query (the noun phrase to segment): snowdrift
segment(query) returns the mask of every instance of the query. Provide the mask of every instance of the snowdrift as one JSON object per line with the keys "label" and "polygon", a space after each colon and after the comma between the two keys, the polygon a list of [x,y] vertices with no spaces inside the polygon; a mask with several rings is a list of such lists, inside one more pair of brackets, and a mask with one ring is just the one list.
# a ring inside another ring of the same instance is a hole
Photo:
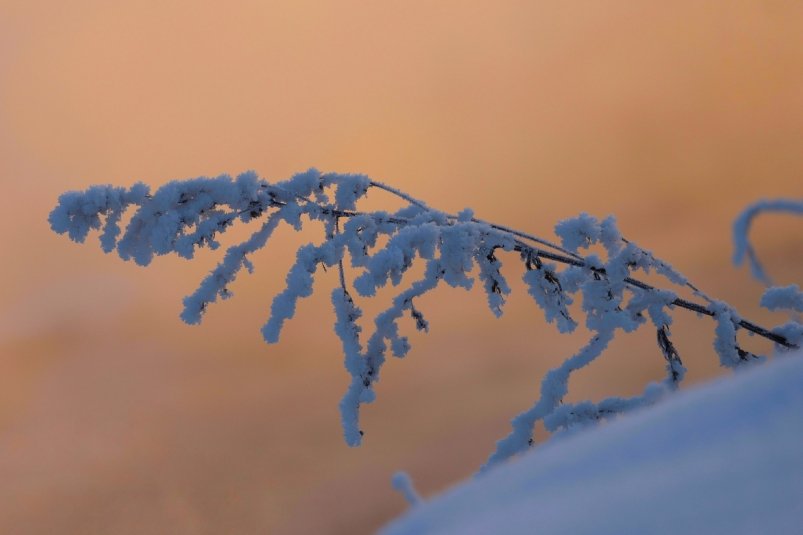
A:
{"label": "snowdrift", "polygon": [[657,405],[623,417],[605,426],[550,441],[523,456],[460,485],[438,497],[415,506],[381,532],[386,535],[427,534],[678,534],[803,534],[803,350],[688,391],[681,392]]}

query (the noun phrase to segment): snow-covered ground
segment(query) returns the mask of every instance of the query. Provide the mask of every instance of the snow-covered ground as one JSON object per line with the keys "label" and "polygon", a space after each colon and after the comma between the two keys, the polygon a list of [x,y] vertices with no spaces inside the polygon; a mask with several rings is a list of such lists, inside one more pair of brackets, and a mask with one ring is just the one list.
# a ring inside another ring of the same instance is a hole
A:
{"label": "snow-covered ground", "polygon": [[678,394],[658,405],[621,418],[605,426],[550,441],[523,456],[414,507],[383,530],[385,535],[448,533],[461,534],[669,534],[803,534],[803,351]]}

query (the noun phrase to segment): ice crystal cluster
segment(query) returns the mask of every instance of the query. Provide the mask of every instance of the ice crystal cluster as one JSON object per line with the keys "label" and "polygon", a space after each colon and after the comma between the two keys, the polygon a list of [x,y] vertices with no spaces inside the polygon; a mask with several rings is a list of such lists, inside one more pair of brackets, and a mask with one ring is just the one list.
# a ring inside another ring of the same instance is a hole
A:
{"label": "ice crystal cluster", "polygon": [[[585,347],[544,376],[538,401],[513,419],[512,433],[500,440],[486,467],[526,450],[533,442],[533,425],[540,420],[552,432],[592,423],[655,401],[676,388],[686,372],[670,336],[673,311],[680,308],[715,318],[713,346],[723,366],[734,367],[764,358],[743,350],[736,342],[737,331],[743,328],[773,341],[779,350],[795,348],[803,338],[803,327],[794,320],[770,331],[745,320],[729,305],[707,297],[672,267],[622,237],[612,216],[602,220],[586,214],[556,224],[558,243],[479,219],[468,209],[453,215],[432,208],[405,193],[362,175],[325,173],[312,169],[273,184],[248,171],[234,178],[224,176],[170,182],[152,193],[144,183],[125,188],[105,185],[63,194],[49,218],[52,229],[82,243],[91,230],[99,230],[102,249],[147,266],[155,256],[171,253],[190,259],[200,247],[219,248],[216,237],[238,221],[261,220],[261,226],[245,241],[227,249],[220,263],[203,279],[196,291],[184,299],[183,321],[198,324],[209,304],[232,296],[229,287],[242,270],[254,271],[249,256],[266,245],[274,230],[283,222],[298,230],[309,221],[322,222],[324,231],[321,241],[301,246],[286,277],[286,288],[273,299],[270,315],[261,332],[268,343],[278,342],[283,324],[294,316],[298,300],[312,295],[315,272],[321,267],[338,269],[341,284],[331,292],[336,332],[342,342],[345,366],[352,379],[340,404],[345,441],[358,446],[363,436],[359,420],[360,407],[375,400],[375,388],[387,356],[404,357],[410,349],[406,329],[428,330],[429,324],[415,301],[440,286],[483,289],[491,312],[500,317],[511,288],[503,273],[502,259],[523,262],[527,292],[561,333],[572,333],[581,322],[592,334]],[[655,330],[657,344],[666,362],[666,379],[646,386],[641,396],[571,404],[563,402],[570,374],[598,358],[618,332],[628,333],[646,325]],[[387,284],[404,287],[374,319],[372,331],[364,333],[358,321],[363,313],[356,300],[369,298]],[[404,201],[404,207],[393,212],[358,210],[358,202],[371,190],[380,190]],[[801,312],[802,293],[795,287],[769,289],[763,302],[766,306]],[[750,221],[758,211],[778,207],[761,205],[737,222],[737,260],[746,254],[757,263],[746,238]],[[637,275],[656,272],[674,289],[689,288],[699,301],[684,300],[673,291],[642,283]],[[416,262],[423,263],[423,276],[402,286],[405,275]],[[121,216],[128,209],[135,210],[124,232],[120,229]]]}

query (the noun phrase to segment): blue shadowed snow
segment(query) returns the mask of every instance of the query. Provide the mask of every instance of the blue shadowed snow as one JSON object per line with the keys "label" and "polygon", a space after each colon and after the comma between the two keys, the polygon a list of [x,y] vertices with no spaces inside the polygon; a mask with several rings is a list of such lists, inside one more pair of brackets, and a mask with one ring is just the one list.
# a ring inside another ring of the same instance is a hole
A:
{"label": "blue shadowed snow", "polygon": [[679,393],[658,405],[627,415],[605,426],[552,441],[455,488],[440,496],[413,507],[408,513],[385,528],[384,535],[425,534],[677,534],[798,534],[803,532],[803,351],[780,357],[765,365],[754,366],[699,388]]}

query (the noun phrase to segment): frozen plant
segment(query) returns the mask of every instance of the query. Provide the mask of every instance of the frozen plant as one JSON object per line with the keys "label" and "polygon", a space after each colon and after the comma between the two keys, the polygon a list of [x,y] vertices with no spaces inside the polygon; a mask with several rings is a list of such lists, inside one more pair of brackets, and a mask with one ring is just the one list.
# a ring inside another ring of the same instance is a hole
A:
{"label": "frozen plant", "polygon": [[803,200],[783,199],[775,199],[773,200],[761,200],[750,205],[738,216],[733,225],[733,232],[734,250],[733,261],[736,266],[740,265],[747,259],[753,276],[768,287],[772,285],[771,279],[767,274],[749,240],[748,236],[753,220],[762,213],[784,213],[803,216]]}
{"label": "frozen plant", "polygon": [[391,482],[394,489],[401,493],[410,506],[415,506],[422,502],[421,497],[415,489],[412,480],[408,474],[404,472],[398,472],[393,475]]}
{"label": "frozen plant", "polygon": [[[352,446],[360,445],[363,435],[359,420],[360,407],[375,399],[375,387],[387,356],[404,357],[410,349],[403,321],[425,332],[430,324],[416,304],[419,297],[442,285],[472,289],[476,283],[485,292],[491,313],[500,317],[511,289],[503,273],[502,257],[524,263],[524,281],[531,297],[561,333],[573,333],[581,320],[592,334],[585,347],[543,377],[539,398],[530,408],[514,418],[511,434],[499,441],[486,467],[526,450],[533,444],[533,427],[540,419],[551,432],[587,425],[654,402],[678,387],[686,372],[671,336],[672,313],[679,308],[715,319],[713,347],[723,366],[734,368],[763,358],[739,347],[736,333],[742,329],[768,339],[781,351],[797,348],[803,338],[803,325],[794,321],[770,330],[744,319],[728,304],[708,297],[668,264],[621,236],[613,217],[601,220],[586,214],[556,224],[558,243],[479,219],[468,209],[454,215],[434,209],[401,191],[361,175],[324,173],[311,169],[282,182],[271,183],[253,173],[169,182],[154,192],[142,183],[126,188],[105,185],[63,194],[49,218],[52,229],[82,243],[91,230],[100,230],[103,250],[145,266],[157,255],[175,253],[189,260],[200,247],[219,248],[216,237],[237,222],[261,221],[261,226],[245,241],[228,249],[219,263],[184,301],[183,321],[198,324],[209,304],[231,297],[230,286],[242,269],[254,271],[249,256],[266,245],[272,233],[283,222],[298,230],[312,220],[324,224],[320,242],[301,246],[286,278],[287,287],[274,298],[269,317],[261,332],[268,343],[277,343],[284,323],[294,316],[298,300],[312,294],[314,277],[319,267],[338,269],[340,284],[330,294],[336,318],[334,328],[342,343],[345,366],[352,379],[340,404],[345,441]],[[570,374],[598,358],[618,332],[630,333],[645,325],[655,330],[657,344],[666,363],[666,379],[646,386],[640,396],[574,404],[564,403]],[[388,283],[397,287],[415,262],[423,263],[423,275],[397,294],[389,307],[374,318],[372,332],[363,333],[358,321],[363,312],[355,299],[369,298]],[[393,212],[358,210],[358,202],[370,190],[381,190],[402,200],[405,206]],[[765,305],[800,310],[800,291],[787,288],[765,296]],[[697,301],[681,298],[673,290],[649,285],[637,278],[639,273],[657,273],[674,289],[690,288]],[[124,232],[120,228],[121,217],[127,209],[135,210]],[[742,218],[738,235],[745,236],[752,214]],[[736,244],[754,258],[744,238]]]}

